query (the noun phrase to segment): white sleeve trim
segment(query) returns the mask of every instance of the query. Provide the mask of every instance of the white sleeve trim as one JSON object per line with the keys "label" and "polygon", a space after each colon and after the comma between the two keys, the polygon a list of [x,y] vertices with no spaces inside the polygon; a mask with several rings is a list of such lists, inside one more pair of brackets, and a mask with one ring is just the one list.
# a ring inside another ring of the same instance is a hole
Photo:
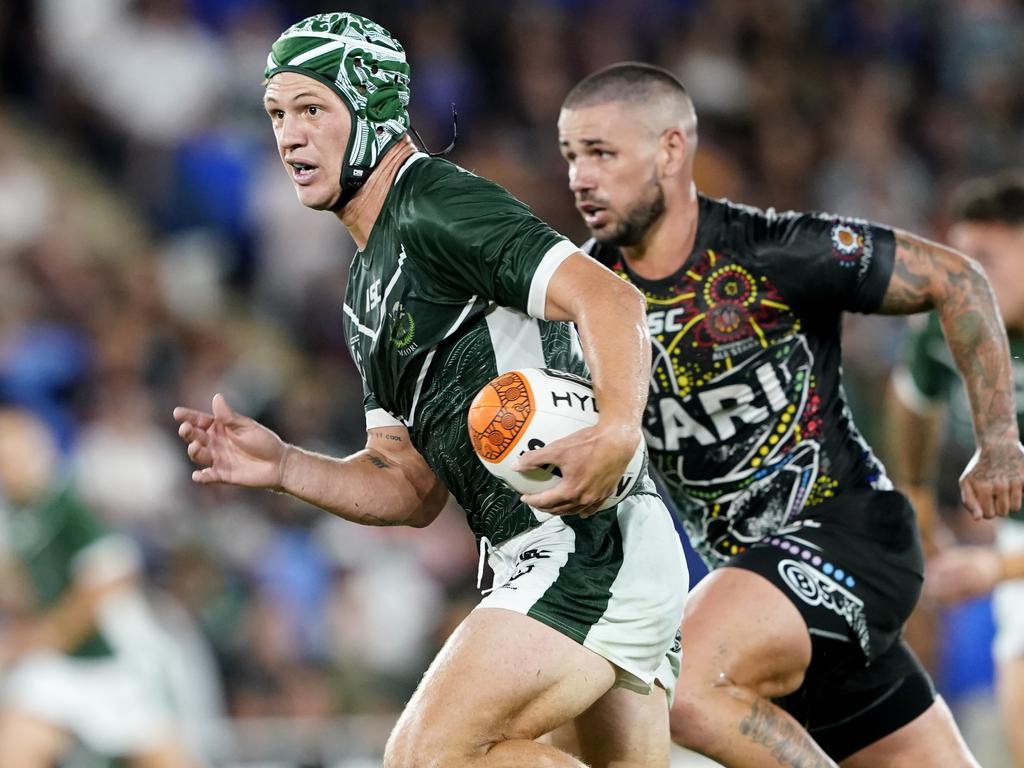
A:
{"label": "white sleeve trim", "polygon": [[547,319],[545,313],[547,290],[554,273],[564,260],[574,253],[578,252],[579,248],[569,240],[563,239],[550,248],[542,258],[534,273],[530,288],[527,309],[528,315],[543,320]]}
{"label": "white sleeve trim", "polygon": [[405,426],[402,422],[384,409],[378,408],[369,411],[365,414],[367,430],[388,427]]}
{"label": "white sleeve trim", "polygon": [[939,401],[929,397],[919,389],[908,368],[901,366],[894,370],[891,377],[893,388],[900,402],[916,414],[922,416],[928,416],[934,413],[939,406]]}
{"label": "white sleeve trim", "polygon": [[423,152],[415,152],[402,165],[396,175],[393,183],[397,183],[398,181],[404,174],[412,164],[429,156]]}

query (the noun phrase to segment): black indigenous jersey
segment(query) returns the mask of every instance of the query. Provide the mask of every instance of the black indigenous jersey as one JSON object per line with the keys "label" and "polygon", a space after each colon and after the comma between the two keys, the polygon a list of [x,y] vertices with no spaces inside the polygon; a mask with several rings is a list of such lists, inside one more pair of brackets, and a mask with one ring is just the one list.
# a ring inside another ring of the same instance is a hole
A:
{"label": "black indigenous jersey", "polygon": [[[413,443],[466,512],[474,534],[497,544],[549,518],[522,503],[516,493],[486,471],[472,449],[467,428],[468,407],[480,389],[497,374],[524,367],[547,367],[588,377],[577,333],[571,324],[543,320],[547,286],[557,266],[577,248],[537,219],[527,207],[498,186],[448,162],[417,154],[400,170],[364,247],[351,266],[344,310],[346,339],[363,379],[367,428],[406,425]],[[651,488],[639,482],[635,492]]]}
{"label": "black indigenous jersey", "polygon": [[893,231],[862,221],[823,215],[768,212],[700,196],[698,227],[693,251],[677,274],[652,282],[632,274],[617,248],[590,242],[584,249],[646,293],[654,360],[644,428],[653,463],[664,480],[692,543],[709,565],[718,566],[804,509],[850,487],[892,488],[882,466],[854,426],[841,386],[840,318],[843,311],[872,312],[878,308],[891,275],[895,252]]}
{"label": "black indigenous jersey", "polygon": [[[974,452],[975,440],[968,397],[941,328],[938,315],[933,312],[915,319],[915,324],[904,351],[904,361],[896,370],[893,377],[897,392],[908,407],[921,411],[944,402],[949,404],[949,434],[957,446],[966,452]],[[1024,334],[1010,332],[1008,336],[1011,362],[1015,385],[1015,396],[1018,426],[1024,433]],[[1024,523],[1024,508],[1010,516]]]}

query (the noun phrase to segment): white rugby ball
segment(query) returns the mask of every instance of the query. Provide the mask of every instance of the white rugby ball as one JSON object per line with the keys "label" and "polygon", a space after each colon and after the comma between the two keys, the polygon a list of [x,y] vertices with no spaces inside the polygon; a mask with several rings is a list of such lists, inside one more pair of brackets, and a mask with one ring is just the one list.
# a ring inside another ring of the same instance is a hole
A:
{"label": "white rugby ball", "polygon": [[[598,422],[599,413],[591,384],[583,378],[562,372],[536,368],[525,368],[502,374],[483,387],[474,399],[468,412],[468,428],[471,441],[478,458],[489,471],[519,493],[535,493],[554,487],[561,479],[558,469],[552,466],[521,472],[512,468],[523,453],[541,447]],[[610,508],[627,496],[637,481],[643,468],[646,451],[642,438],[615,490],[600,506],[601,510]]]}

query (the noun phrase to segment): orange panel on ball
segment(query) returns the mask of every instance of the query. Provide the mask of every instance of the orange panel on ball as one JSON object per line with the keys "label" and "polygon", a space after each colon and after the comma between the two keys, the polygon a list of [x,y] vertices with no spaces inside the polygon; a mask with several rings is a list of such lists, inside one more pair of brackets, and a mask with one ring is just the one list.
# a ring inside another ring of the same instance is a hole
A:
{"label": "orange panel on ball", "polygon": [[534,412],[533,395],[528,383],[523,377],[513,371],[498,377],[482,388],[471,404],[468,416],[468,426],[472,445],[479,456],[486,461],[496,463],[506,458],[513,449],[531,421]]}

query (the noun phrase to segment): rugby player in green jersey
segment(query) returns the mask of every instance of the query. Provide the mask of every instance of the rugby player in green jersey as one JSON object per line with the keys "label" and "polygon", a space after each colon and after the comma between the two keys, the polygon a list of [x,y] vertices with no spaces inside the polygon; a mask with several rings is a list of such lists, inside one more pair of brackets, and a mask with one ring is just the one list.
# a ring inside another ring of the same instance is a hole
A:
{"label": "rugby player in green jersey", "polygon": [[0,410],[0,574],[7,593],[17,582],[28,585],[27,605],[9,613],[0,633],[0,764],[6,768],[50,768],[69,756],[77,740],[96,756],[124,759],[137,768],[194,768],[203,762],[186,744],[185,716],[176,703],[177,671],[185,659],[143,595],[140,583],[141,553],[130,538],[108,530],[91,514],[61,471],[55,442],[46,425],[28,412],[4,406]]}
{"label": "rugby player in green jersey", "polygon": [[[384,763],[391,768],[422,766],[508,768],[582,766],[576,758],[534,739],[576,717],[584,759],[590,766],[668,766],[668,699],[678,667],[677,631],[687,587],[685,561],[668,512],[646,474],[627,498],[610,510],[597,512],[638,446],[651,352],[641,294],[554,232],[502,188],[454,165],[418,152],[408,136],[409,68],[402,48],[384,28],[355,14],[333,13],[308,18],[283,32],[268,57],[264,103],[284,166],[303,205],[336,214],[359,247],[350,269],[344,311],[346,337],[362,378],[368,436],[366,449],[343,459],[319,455],[288,444],[270,430],[234,412],[219,394],[208,413],[178,407],[179,433],[197,465],[194,481],[264,487],[286,492],[350,521],[371,525],[428,526],[452,494],[495,570],[495,586],[447,642],[411,699],[388,741]],[[552,490],[521,497],[486,471],[473,452],[467,429],[468,405],[484,384],[500,373],[523,367],[542,367],[591,376],[601,410],[600,423],[521,458],[522,467],[556,464],[564,479]]]}
{"label": "rugby player in green jersey", "polygon": [[578,209],[593,237],[584,250],[645,292],[654,352],[644,429],[653,465],[665,483],[693,545],[713,570],[692,592],[682,627],[683,665],[670,722],[675,739],[731,767],[806,766],[975,766],[945,705],[900,635],[921,590],[923,560],[912,508],[891,482],[854,424],[842,390],[840,328],[843,312],[907,314],[935,308],[946,330],[949,347],[967,385],[980,450],[961,479],[965,504],[977,519],[1004,515],[1020,506],[1024,463],[1013,406],[1013,385],[1005,333],[988,284],[978,265],[957,251],[883,225],[836,215],[764,211],[699,194],[692,177],[698,120],[686,89],[670,72],[648,65],[627,62],[592,74],[570,91],[559,116],[559,142]]}
{"label": "rugby player in green jersey", "polygon": [[[994,591],[993,600],[997,631],[993,649],[997,666],[998,692],[1003,719],[1015,766],[1024,768],[1024,730],[1019,726],[1024,716],[1024,509],[1014,508],[1006,519],[997,521],[996,548],[966,546],[942,547],[950,536],[942,536],[936,508],[938,450],[945,444],[961,455],[969,455],[976,449],[969,404],[936,314],[921,318],[921,322],[908,339],[903,360],[893,373],[893,409],[887,426],[893,431],[893,476],[913,498],[921,526],[934,551],[926,569],[925,592],[943,601],[961,600]],[[976,259],[987,272],[1007,330],[1016,394],[1017,427],[1024,430],[1024,171],[1019,170],[976,180],[963,186],[954,197],[949,234],[950,244]],[[945,412],[950,442],[944,444],[942,423]]]}

